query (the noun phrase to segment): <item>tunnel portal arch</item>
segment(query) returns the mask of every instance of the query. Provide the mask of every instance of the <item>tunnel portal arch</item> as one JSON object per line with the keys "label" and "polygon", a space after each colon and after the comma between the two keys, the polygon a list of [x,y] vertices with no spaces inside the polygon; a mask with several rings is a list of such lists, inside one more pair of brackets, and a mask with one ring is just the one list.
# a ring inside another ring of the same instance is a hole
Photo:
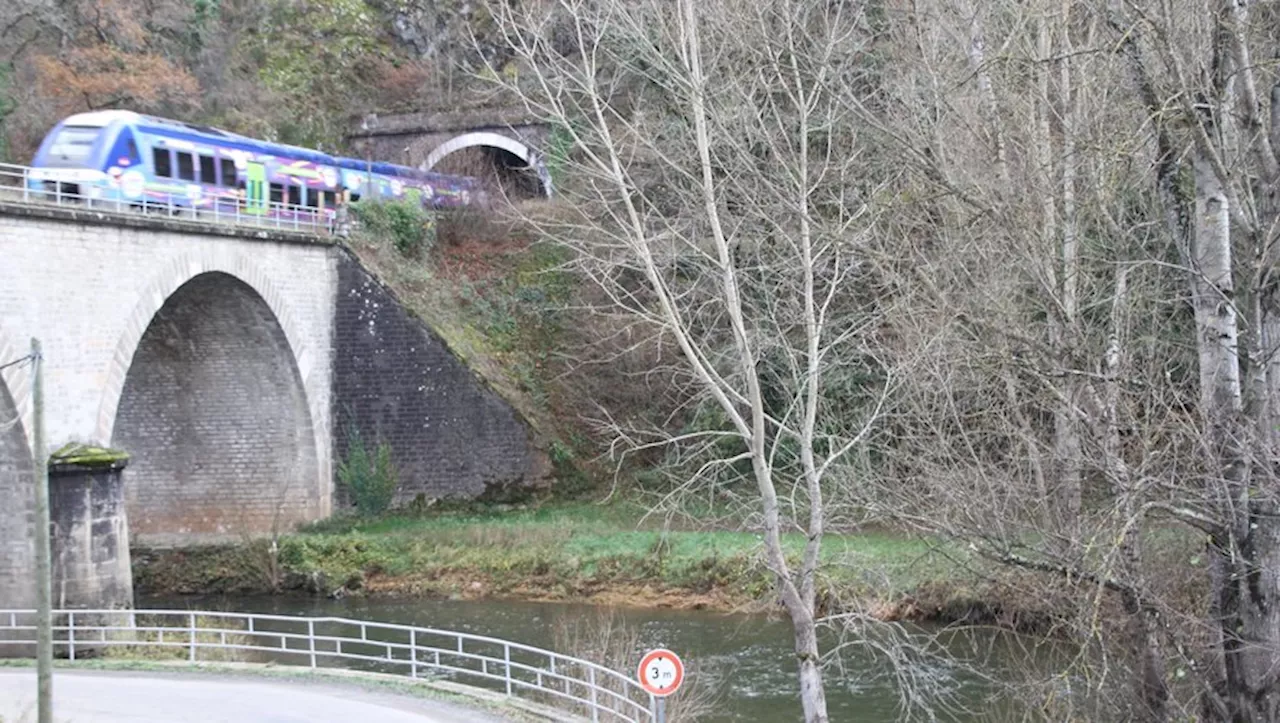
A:
{"label": "tunnel portal arch", "polygon": [[489,131],[477,131],[463,134],[452,138],[442,143],[431,151],[419,168],[430,171],[446,157],[456,152],[470,148],[495,149],[506,153],[522,162],[536,175],[541,192],[545,197],[553,196],[553,185],[549,171],[539,154],[525,143],[505,135]]}

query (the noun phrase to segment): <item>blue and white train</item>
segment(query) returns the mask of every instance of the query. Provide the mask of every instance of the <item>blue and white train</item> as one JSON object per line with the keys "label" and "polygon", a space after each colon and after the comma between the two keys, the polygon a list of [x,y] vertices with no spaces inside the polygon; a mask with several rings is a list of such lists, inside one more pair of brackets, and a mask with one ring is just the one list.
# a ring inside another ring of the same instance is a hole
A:
{"label": "blue and white train", "polygon": [[368,198],[412,200],[430,208],[466,205],[477,200],[482,192],[478,179],[434,173],[388,163],[333,156],[318,151],[255,139],[212,128],[126,111],[112,110],[75,114],[63,120],[45,137],[34,159],[28,183],[29,188],[110,203],[174,205],[193,209],[261,215],[332,214],[340,201]]}

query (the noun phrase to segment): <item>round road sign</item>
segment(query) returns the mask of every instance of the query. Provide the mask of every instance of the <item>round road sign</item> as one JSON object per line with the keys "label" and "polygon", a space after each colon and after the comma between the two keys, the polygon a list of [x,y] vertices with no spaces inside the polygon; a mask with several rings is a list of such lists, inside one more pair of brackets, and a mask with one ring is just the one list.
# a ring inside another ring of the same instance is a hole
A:
{"label": "round road sign", "polygon": [[656,649],[648,653],[642,658],[638,670],[638,678],[644,690],[656,696],[662,697],[669,696],[677,690],[682,682],[684,674],[683,664],[678,656],[670,650],[664,649]]}

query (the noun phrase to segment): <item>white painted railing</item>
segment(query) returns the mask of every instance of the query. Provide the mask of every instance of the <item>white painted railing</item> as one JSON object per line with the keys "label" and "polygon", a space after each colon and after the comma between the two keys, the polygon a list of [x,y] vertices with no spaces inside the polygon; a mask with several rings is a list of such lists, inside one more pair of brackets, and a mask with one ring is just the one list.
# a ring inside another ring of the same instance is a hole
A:
{"label": "white painted railing", "polygon": [[[524,698],[601,723],[650,723],[657,720],[658,701],[629,676],[592,662],[501,639],[439,629],[329,617],[302,617],[211,611],[141,610],[54,610],[54,651],[71,659],[102,654],[108,647],[123,651],[168,650],[190,661],[256,658],[261,662],[303,665],[311,668],[338,667],[403,675],[410,679],[456,678]],[[0,610],[0,655],[29,654],[36,642],[36,610]]]}
{"label": "white painted railing", "polygon": [[[264,201],[256,214],[244,198],[206,196],[198,185],[190,184],[199,195],[147,192],[134,199],[123,198],[119,193],[104,194],[106,174],[88,169],[37,168],[0,163],[0,200],[36,204],[75,207],[105,212],[161,215],[209,223],[330,234],[336,232],[337,214],[331,209]],[[188,184],[182,180],[174,184]]]}

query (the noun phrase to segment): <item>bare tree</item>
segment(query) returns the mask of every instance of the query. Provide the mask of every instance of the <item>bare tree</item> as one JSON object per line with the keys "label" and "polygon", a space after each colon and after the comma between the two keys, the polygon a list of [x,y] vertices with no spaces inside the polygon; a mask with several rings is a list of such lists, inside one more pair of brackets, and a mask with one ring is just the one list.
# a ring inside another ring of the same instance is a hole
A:
{"label": "bare tree", "polygon": [[[1280,515],[1277,482],[1280,306],[1274,272],[1280,257],[1280,80],[1277,12],[1237,0],[972,3],[965,0],[915,0],[862,12],[849,2],[680,2],[676,13],[659,0],[561,0],[518,12],[498,3],[492,8],[519,60],[518,73],[494,75],[573,139],[574,153],[563,189],[571,220],[553,233],[576,248],[581,266],[632,329],[653,330],[680,353],[680,368],[721,415],[689,433],[632,440],[678,447],[701,465],[682,490],[746,466],[770,567],[794,626],[806,718],[825,719],[815,634],[821,536],[835,514],[881,512],[906,525],[963,541],[973,551],[1032,576],[1032,587],[1083,649],[1074,663],[1083,695],[1059,697],[1072,711],[1159,721],[1198,713],[1213,720],[1274,720],[1280,716]],[[781,538],[788,528],[805,533],[804,549],[789,560]]]}
{"label": "bare tree", "polygon": [[[611,314],[643,336],[656,334],[679,353],[678,368],[716,413],[698,429],[676,435],[648,429],[654,436],[626,438],[689,450],[699,464],[672,497],[740,469],[754,489],[751,523],[761,531],[765,559],[793,627],[802,705],[806,721],[828,721],[818,635],[823,536],[832,514],[862,494],[856,455],[875,423],[893,375],[878,353],[879,298],[864,258],[875,220],[874,199],[882,183],[862,170],[863,153],[851,100],[867,80],[861,54],[866,36],[862,12],[848,4],[782,0],[772,3],[714,0],[563,0],[520,10],[495,2],[490,7],[519,61],[519,76],[494,73],[538,115],[570,135],[573,148],[564,179],[556,179],[569,220],[546,232],[576,250],[578,268],[604,293]],[[790,557],[782,536],[793,530],[804,536],[798,553]]]}
{"label": "bare tree", "polygon": [[[1076,609],[1069,629],[1094,652],[1079,661],[1097,712],[1128,706],[1127,717],[1156,720],[1199,714],[1211,720],[1273,720],[1280,716],[1280,619],[1275,415],[1277,330],[1274,271],[1280,212],[1277,201],[1280,89],[1275,61],[1277,18],[1272,10],[1230,0],[1199,2],[1016,3],[977,6],[944,0],[914,3],[889,30],[882,47],[892,60],[887,102],[860,105],[861,117],[912,168],[898,195],[912,198],[890,222],[901,241],[882,263],[905,312],[889,320],[908,355],[928,351],[893,402],[883,446],[898,493],[894,514],[907,523],[967,541],[982,554],[1054,581],[1058,611]],[[1259,88],[1272,87],[1269,107]]]}
{"label": "bare tree", "polygon": [[[1280,302],[1274,277],[1280,256],[1280,157],[1274,144],[1280,139],[1280,78],[1276,63],[1280,25],[1274,11],[1237,0],[1202,3],[1166,3],[1150,8],[1130,3],[1110,8],[1109,21],[1124,47],[1134,78],[1154,119],[1161,144],[1157,178],[1169,228],[1182,256],[1195,319],[1195,345],[1199,362],[1199,416],[1203,477],[1189,486],[1188,508],[1180,516],[1206,533],[1210,573],[1209,638],[1202,660],[1208,685],[1202,692],[1203,714],[1216,720],[1259,721],[1280,718],[1280,569],[1280,511],[1276,461],[1280,456],[1280,428],[1275,424],[1280,400]],[[1269,104],[1259,93],[1270,84]]]}
{"label": "bare tree", "polygon": [[[913,169],[906,187],[913,198],[895,215],[893,253],[883,261],[887,276],[896,278],[902,313],[891,321],[908,355],[928,350],[893,405],[892,437],[882,440],[897,519],[922,529],[960,539],[994,560],[1055,577],[1057,594],[1034,593],[1047,604],[1072,611],[1071,632],[1093,646],[1136,651],[1133,678],[1150,682],[1136,697],[1143,709],[1161,718],[1165,699],[1164,660],[1149,625],[1150,606],[1135,517],[1144,499],[1143,476],[1169,447],[1137,448],[1121,438],[1139,415],[1154,429],[1167,427],[1175,407],[1161,396],[1134,398],[1129,373],[1165,350],[1132,345],[1135,318],[1160,319],[1167,287],[1162,260],[1149,258],[1149,230],[1124,228],[1136,209],[1127,186],[1135,139],[1124,131],[1141,126],[1141,107],[1125,94],[1115,59],[1097,52],[1101,17],[1071,3],[1020,3],[1016,8],[922,1],[890,30],[883,44],[893,67],[884,108],[863,107],[863,116]],[[1099,623],[1099,611],[1114,595],[1130,622],[1119,631]],[[1096,701],[1114,676],[1082,675]],[[1142,390],[1163,389],[1165,380],[1155,376]],[[1092,178],[1091,192],[1082,194],[1081,175]]]}

